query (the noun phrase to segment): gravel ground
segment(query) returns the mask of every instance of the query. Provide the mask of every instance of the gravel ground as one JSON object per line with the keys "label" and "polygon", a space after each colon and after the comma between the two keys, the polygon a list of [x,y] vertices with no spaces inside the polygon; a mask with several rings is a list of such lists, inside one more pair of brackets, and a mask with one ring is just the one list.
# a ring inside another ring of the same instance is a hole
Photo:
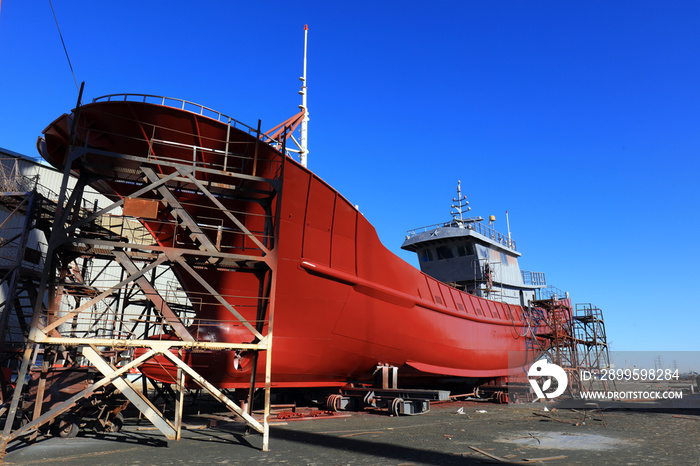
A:
{"label": "gravel ground", "polygon": [[4,461],[6,465],[49,465],[242,464],[345,465],[368,464],[419,465],[478,464],[489,463],[516,464],[541,459],[542,464],[651,464],[700,465],[700,409],[658,409],[573,410],[538,403],[507,405],[470,402],[450,402],[432,405],[430,412],[422,415],[393,417],[377,412],[346,413],[326,418],[277,421],[271,424],[270,451],[261,452],[262,438],[259,434],[245,435],[241,422],[212,421],[212,415],[192,413],[184,421],[193,428],[185,430],[180,441],[169,441],[143,421],[128,418],[123,430],[116,434],[103,435],[84,433],[73,439],[41,437],[31,444],[17,442],[10,445]]}

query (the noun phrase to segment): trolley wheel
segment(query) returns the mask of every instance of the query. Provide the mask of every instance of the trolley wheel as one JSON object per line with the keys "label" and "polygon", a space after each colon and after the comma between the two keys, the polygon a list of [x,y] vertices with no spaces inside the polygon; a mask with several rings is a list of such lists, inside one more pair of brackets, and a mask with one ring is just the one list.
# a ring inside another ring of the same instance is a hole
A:
{"label": "trolley wheel", "polygon": [[118,413],[111,419],[107,428],[109,432],[115,433],[119,432],[122,428],[124,423],[124,419],[122,414]]}
{"label": "trolley wheel", "polygon": [[390,411],[393,416],[398,416],[400,415],[401,407],[403,402],[403,398],[396,398],[392,400]]}
{"label": "trolley wheel", "polygon": [[340,410],[340,404],[342,397],[341,395],[337,394],[331,394],[333,395],[329,395],[326,401],[326,408],[330,411],[336,412]]}
{"label": "trolley wheel", "polygon": [[60,422],[58,434],[62,438],[72,438],[76,437],[80,429],[78,424],[73,422],[64,420]]}

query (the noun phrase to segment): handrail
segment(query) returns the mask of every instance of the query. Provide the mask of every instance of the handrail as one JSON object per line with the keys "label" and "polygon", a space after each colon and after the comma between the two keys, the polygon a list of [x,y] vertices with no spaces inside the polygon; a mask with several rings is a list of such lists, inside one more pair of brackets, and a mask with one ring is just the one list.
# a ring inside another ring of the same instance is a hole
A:
{"label": "handrail", "polygon": [[[208,107],[189,101],[177,98],[147,94],[124,93],[118,94],[110,94],[94,98],[92,103],[116,100],[150,103],[180,109],[211,118],[224,122],[235,127],[239,125],[247,128],[249,133],[257,133],[257,129],[251,127],[229,116]],[[161,102],[149,102],[148,99],[154,100],[158,100]],[[195,108],[197,111],[190,109]],[[176,103],[176,105],[171,104]]]}
{"label": "handrail", "polygon": [[114,101],[129,101],[147,103],[175,108],[204,116],[226,124],[230,127],[238,128],[274,147],[276,142],[278,149],[285,146],[281,141],[287,138],[294,130],[301,120],[295,123],[291,120],[299,119],[299,114],[291,118],[287,121],[277,127],[283,126],[290,121],[291,126],[287,127],[273,135],[268,135],[272,130],[266,133],[260,131],[260,128],[254,128],[242,122],[215,110],[193,102],[177,98],[149,94],[127,93],[120,93],[118,94],[110,94],[97,97],[92,100],[93,103]]}
{"label": "handrail", "polygon": [[521,276],[525,285],[546,286],[546,281],[544,272],[537,272],[527,271],[521,270]]}
{"label": "handrail", "polygon": [[507,236],[477,221],[468,221],[470,222],[452,220],[454,221],[420,227],[407,231],[408,237],[412,237],[418,234],[439,228],[450,227],[472,230],[486,237],[514,250],[517,250],[515,241]]}
{"label": "handrail", "polygon": [[[59,194],[39,182],[39,175],[28,176],[23,174],[18,170],[17,165],[18,159],[10,157],[0,157],[0,186],[3,191],[23,191],[28,192],[35,190],[47,199],[54,200],[58,199]],[[15,165],[10,169],[5,163],[6,160]]]}

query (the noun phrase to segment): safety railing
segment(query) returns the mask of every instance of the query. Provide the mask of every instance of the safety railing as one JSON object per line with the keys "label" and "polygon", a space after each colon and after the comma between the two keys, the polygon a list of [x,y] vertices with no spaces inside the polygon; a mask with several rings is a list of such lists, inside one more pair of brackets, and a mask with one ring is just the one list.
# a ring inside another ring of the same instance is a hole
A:
{"label": "safety railing", "polygon": [[524,285],[546,286],[546,281],[544,272],[537,272],[525,271],[521,270],[521,274],[523,281]]}
{"label": "safety railing", "polygon": [[407,231],[407,238],[415,236],[418,234],[440,228],[452,227],[453,228],[460,228],[474,231],[500,244],[513,250],[517,250],[516,241],[486,225],[478,221],[453,221],[425,226],[410,230]]}
{"label": "safety railing", "polygon": [[170,107],[187,111],[224,122],[236,128],[241,127],[245,129],[249,134],[253,134],[257,133],[257,129],[251,127],[233,118],[215,110],[193,102],[181,99],[163,96],[144,94],[137,94],[128,93],[124,94],[113,94],[97,97],[93,99],[93,103],[108,101],[128,101],[148,103]]}
{"label": "safety railing", "polygon": [[[139,102],[165,106],[204,116],[226,124],[231,127],[246,132],[259,140],[265,135],[258,128],[254,128],[231,117],[208,107],[186,100],[169,97],[145,94],[129,94],[111,94],[94,98],[93,103],[101,102],[120,101]],[[166,147],[169,151],[182,152],[190,152],[192,158],[190,162],[195,166],[218,169],[226,171],[232,168],[228,165],[235,159],[255,162],[251,157],[228,150],[228,143],[226,150],[219,150],[203,146],[179,143],[174,141],[167,141],[154,138],[138,138],[128,137],[135,140],[142,140],[148,143],[149,150],[147,157],[152,158],[152,149],[156,147]],[[219,166],[214,166],[197,160],[197,154],[201,155],[206,153],[216,157],[222,157],[224,162]],[[285,137],[283,133],[275,140],[266,142],[281,151],[285,145],[283,141]],[[168,162],[181,163],[187,159],[180,157],[170,157],[161,154],[157,159]],[[272,170],[274,174],[273,178],[277,179],[281,172],[281,164],[277,163],[276,168]],[[99,132],[117,137],[125,137],[124,135],[108,132],[103,129]],[[86,143],[89,138],[90,128],[82,128],[87,132]],[[228,141],[211,140],[212,143],[227,143]]]}

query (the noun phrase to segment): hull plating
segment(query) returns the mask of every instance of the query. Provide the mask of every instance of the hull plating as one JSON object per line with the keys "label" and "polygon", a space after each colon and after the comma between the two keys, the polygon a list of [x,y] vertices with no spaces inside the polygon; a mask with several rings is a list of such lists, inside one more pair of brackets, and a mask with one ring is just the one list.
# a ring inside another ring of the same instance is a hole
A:
{"label": "hull plating", "polygon": [[[102,178],[92,185],[104,194],[126,198],[138,187],[129,181],[138,167],[127,155],[149,156],[154,160],[191,163],[193,146],[210,148],[193,156],[203,165],[221,166],[220,154],[234,141],[246,161],[227,166],[227,170],[270,178],[278,176],[284,161],[280,204],[273,204],[273,212],[265,212],[260,202],[266,195],[253,180],[241,180],[253,199],[221,198],[228,210],[242,213],[247,228],[252,231],[265,231],[264,215],[278,216],[277,269],[271,385],[300,387],[343,385],[349,381],[370,379],[377,363],[392,364],[419,376],[489,378],[507,376],[510,367],[522,366],[529,339],[535,333],[520,307],[479,298],[436,281],[397,257],[381,244],[373,227],[343,196],[302,166],[265,143],[256,143],[256,136],[203,116],[164,106],[133,102],[102,102],[83,106],[77,119],[78,146],[86,146],[91,171]],[[250,382],[251,361],[248,354],[220,353],[187,354],[188,362],[214,384],[224,388],[246,387]],[[216,270],[202,272],[202,276],[248,319],[255,320],[257,312],[253,301],[235,297],[258,295],[259,282],[251,272]],[[230,312],[223,304],[198,308],[197,323],[191,331],[199,337],[217,341],[250,342],[249,332],[232,322]],[[64,167],[69,130],[74,117],[63,115],[45,130],[48,161],[60,168]],[[177,196],[195,219],[206,219],[216,212],[203,206],[200,193],[183,190]],[[143,221],[159,245],[167,247],[179,240],[177,231],[156,219]],[[161,358],[141,366],[149,377],[172,383],[175,370]],[[225,233],[217,240],[213,232],[210,239],[230,251],[253,251],[249,238]],[[207,290],[175,265],[175,271],[193,302]],[[223,180],[214,173],[200,175],[209,186]],[[101,151],[126,155],[122,158],[106,160]],[[260,358],[259,380],[264,380],[264,358]],[[168,147],[157,147],[152,141],[169,141]],[[169,213],[160,205],[158,215],[164,219]],[[162,164],[162,177],[172,169]],[[508,358],[518,351],[522,358]]]}

